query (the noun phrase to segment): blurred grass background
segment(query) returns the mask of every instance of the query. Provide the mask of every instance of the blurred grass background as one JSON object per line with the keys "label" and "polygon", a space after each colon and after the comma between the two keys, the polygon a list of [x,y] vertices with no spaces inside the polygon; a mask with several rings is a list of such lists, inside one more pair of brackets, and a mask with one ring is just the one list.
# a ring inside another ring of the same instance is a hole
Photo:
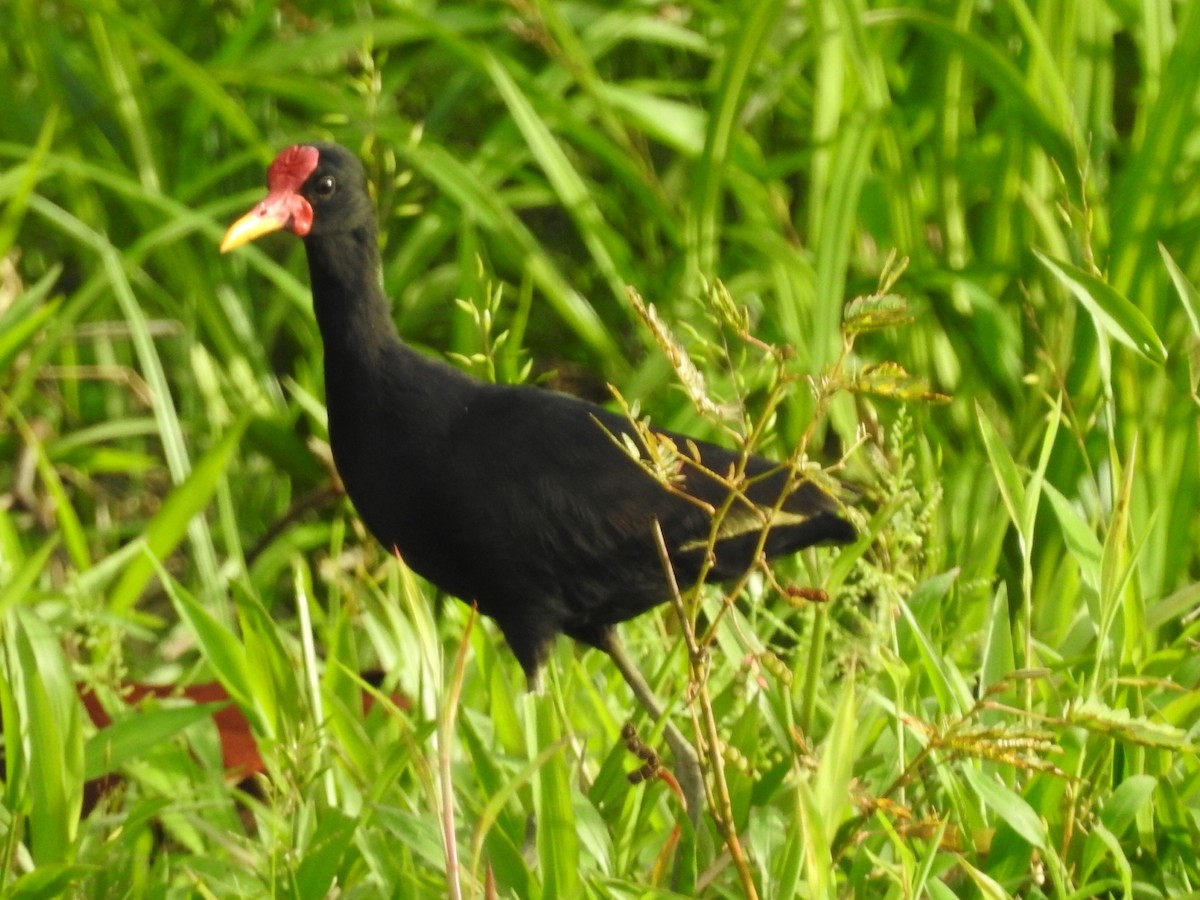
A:
{"label": "blurred grass background", "polygon": [[[1194,744],[1200,706],[1197,349],[1200,2],[1141,2],[685,2],[277,3],[243,0],[181,4],[8,0],[0,10],[0,552],[0,692],[6,769],[0,813],[0,887],[14,896],[519,896],[745,896],[713,826],[670,842],[681,809],[660,781],[632,786],[623,775],[637,766],[618,735],[634,703],[606,660],[560,642],[546,697],[531,698],[493,629],[458,602],[443,603],[370,540],[330,483],[319,345],[299,242],[280,238],[224,259],[215,250],[225,225],[261,197],[263,167],[284,144],[332,137],[362,152],[378,193],[387,286],[404,338],[505,380],[530,377],[603,401],[610,381],[661,425],[712,436],[628,303],[627,284],[655,305],[703,370],[715,398],[743,402],[750,420],[782,395],[759,449],[783,458],[802,438],[819,406],[805,381],[840,360],[842,306],[874,290],[893,250],[910,261],[898,285],[913,321],[859,337],[844,364],[851,386],[822,408],[815,439],[827,462],[853,446],[842,474],[867,488],[862,524],[871,544],[780,566],[781,581],[832,588],[831,603],[796,607],[757,583],[722,623],[707,682],[725,745],[731,813],[761,897],[1181,897],[1200,890],[1200,774]],[[252,793],[228,784],[209,710],[167,701],[130,704],[122,685],[221,682],[250,722],[269,774]],[[625,627],[632,651],[683,710],[689,667],[667,609]],[[789,350],[784,385],[748,344],[729,343],[711,304],[718,281],[748,311],[757,339]],[[895,362],[953,402],[910,402],[867,365]],[[116,723],[97,732],[75,697],[80,684],[95,690]],[[84,780],[120,773],[119,787],[81,814]],[[385,672],[383,700],[364,714],[358,671]]]}

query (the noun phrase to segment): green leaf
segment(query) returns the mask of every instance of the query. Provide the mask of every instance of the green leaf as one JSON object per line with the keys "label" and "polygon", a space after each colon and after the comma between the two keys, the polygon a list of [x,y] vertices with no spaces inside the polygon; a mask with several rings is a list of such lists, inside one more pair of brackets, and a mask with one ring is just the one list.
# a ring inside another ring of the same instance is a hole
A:
{"label": "green leaf", "polygon": [[737,115],[743,104],[747,78],[761,57],[763,44],[769,40],[784,6],[781,0],[753,3],[744,15],[731,21],[736,27],[729,29],[715,77],[717,86],[710,101],[704,148],[692,179],[694,219],[689,223],[689,269],[705,274],[714,272],[721,224],[720,206],[726,187],[726,163],[737,127]]}
{"label": "green leaf", "polygon": [[984,653],[980,668],[978,695],[982,696],[990,686],[998,683],[1009,675],[1015,669],[1015,655],[1012,638],[1012,627],[1009,610],[1007,586],[1002,580],[997,586],[994,596],[990,604],[986,624],[986,635],[984,641]]}
{"label": "green leaf", "polygon": [[920,609],[941,599],[948,592],[958,576],[958,570],[952,570],[929,579],[917,587],[907,602],[901,601],[899,607],[904,619],[908,624],[915,639],[922,663],[941,711],[946,714],[962,714],[972,703],[970,691],[963,681],[961,674],[950,662],[922,625],[916,613]]}
{"label": "green leaf", "polygon": [[1018,794],[968,764],[961,769],[964,776],[984,804],[998,815],[1020,836],[1036,849],[1045,849],[1048,834],[1046,826],[1026,800]]}
{"label": "green leaf", "polygon": [[63,271],[61,265],[54,265],[35,283],[18,296],[0,315],[0,376],[9,367],[16,356],[58,311],[61,305],[61,298],[45,301]]}
{"label": "green leaf", "polygon": [[639,128],[688,157],[693,158],[700,156],[704,146],[704,136],[707,126],[705,112],[693,106],[638,90],[612,84],[602,84],[601,88],[604,99],[615,107],[626,112]]}
{"label": "green leaf", "polygon": [[30,851],[35,864],[69,862],[79,822],[83,795],[83,749],[80,709],[69,667],[59,645],[57,636],[43,620],[21,605],[10,609],[4,620],[5,664],[18,719],[15,726],[5,722],[5,730],[19,728],[19,746],[10,742],[8,749],[17,751],[15,769],[27,777],[30,824]]}
{"label": "green leaf", "polygon": [[301,850],[302,858],[296,872],[295,883],[298,889],[295,896],[304,900],[319,900],[337,892],[332,889],[347,849],[351,845],[360,824],[358,820],[345,814],[334,808],[325,808],[320,811],[316,831]]}
{"label": "green leaf", "polygon": [[1054,258],[1035,248],[1033,252],[1046,267],[1091,314],[1098,330],[1110,335],[1126,346],[1158,365],[1165,364],[1167,357],[1166,349],[1147,318],[1134,304],[1101,279],[1066,262]]}
{"label": "green leaf", "polygon": [[827,835],[830,840],[850,812],[850,784],[853,777],[853,764],[856,758],[855,747],[858,719],[858,696],[855,680],[852,673],[840,686],[838,707],[828,736],[821,750],[821,758],[813,787],[813,798]]}
{"label": "green leaf", "polygon": [[848,303],[843,311],[843,327],[847,334],[858,334],[907,325],[914,320],[905,298],[895,294],[873,294],[858,297]]}
{"label": "green leaf", "polygon": [[84,775],[89,781],[115,771],[130,761],[142,758],[151,748],[181,732],[197,722],[210,718],[228,703],[188,704],[184,705],[139,710],[100,730],[87,741],[84,747]]}
{"label": "green leaf", "polygon": [[263,711],[254,687],[259,681],[255,663],[251,660],[235,634],[186,591],[179,586],[160,568],[160,578],[179,615],[190,627],[209,666],[226,691],[250,721],[256,733],[267,738],[275,737],[274,718]]}
{"label": "green leaf", "polygon": [[1125,779],[1104,801],[1100,816],[1101,821],[1117,838],[1121,838],[1132,824],[1140,811],[1151,799],[1158,784],[1158,779],[1150,775],[1134,775]]}
{"label": "green leaf", "polygon": [[614,257],[614,250],[620,243],[605,220],[586,183],[568,157],[555,134],[539,114],[531,99],[495,55],[486,51],[483,57],[484,69],[489,75],[562,203],[575,219],[580,232],[596,264],[605,277],[614,295],[619,298],[624,296],[624,283]]}
{"label": "green leaf", "polygon": [[126,613],[135,606],[154,573],[156,562],[164,560],[176,547],[186,533],[189,522],[202,511],[212,496],[230,460],[238,448],[248,420],[244,416],[199,460],[186,480],[171,491],[158,511],[145,528],[141,538],[145,542],[146,552],[132,560],[108,598],[109,609],[117,613]]}
{"label": "green leaf", "polygon": [[8,609],[27,597],[29,592],[41,574],[59,542],[58,535],[53,535],[40,545],[36,551],[22,561],[15,571],[10,570],[7,576],[8,580],[0,589],[0,616],[6,614]]}
{"label": "green leaf", "polygon": [[1163,244],[1159,243],[1158,247],[1161,255],[1189,321],[1194,335],[1200,338],[1200,298],[1195,287],[1180,268]]}
{"label": "green leaf", "polygon": [[947,395],[932,391],[924,381],[914,378],[898,364],[891,361],[866,366],[851,380],[844,385],[847,389],[857,392],[892,398],[908,402],[937,403],[949,403],[952,398]]}
{"label": "green leaf", "polygon": [[1063,398],[1059,396],[1051,411],[1048,424],[1042,437],[1042,448],[1037,466],[1033,470],[1026,485],[1026,502],[1022,514],[1020,529],[1030,543],[1034,540],[1036,520],[1046,472],[1054,448],[1055,440],[1061,420]]}
{"label": "green leaf", "polygon": [[1113,708],[1098,700],[1092,699],[1069,704],[1064,716],[1067,722],[1084,727],[1092,731],[1117,737],[1143,746],[1195,752],[1196,747],[1187,740],[1187,732],[1179,728],[1141,716],[1133,716],[1127,708]]}
{"label": "green leaf", "polygon": [[[46,176],[43,169],[49,149],[53,145],[61,107],[54,105],[45,111],[41,119],[39,134],[33,146],[27,149],[22,164],[7,172],[0,179],[0,197],[4,202],[0,206],[0,259],[7,257],[20,231],[20,225],[26,213],[30,197],[34,194],[39,181]],[[0,353],[0,371],[3,367],[3,353]]]}
{"label": "green leaf", "polygon": [[250,680],[247,687],[256,708],[265,720],[274,724],[268,733],[278,734],[286,717],[295,715],[305,701],[295,662],[285,649],[282,638],[283,633],[263,605],[261,600],[239,583],[234,584],[234,593],[244,654],[253,662],[248,671]]}
{"label": "green leaf", "polygon": [[907,22],[934,37],[959,54],[967,65],[991,86],[995,96],[1012,109],[1025,127],[1041,144],[1046,153],[1053,158],[1061,175],[1076,195],[1081,191],[1077,154],[1071,138],[1055,124],[1059,114],[1050,115],[1044,108],[1041,96],[1030,89],[1027,76],[1014,63],[1013,58],[983,36],[944,15],[940,15],[918,8],[896,7],[873,11],[865,18],[865,25],[876,26],[897,22]]}
{"label": "green leaf", "polygon": [[814,788],[809,777],[803,776],[797,782],[796,794],[797,808],[795,818],[801,834],[805,852],[803,869],[808,889],[807,896],[821,898],[837,896],[832,883],[836,869],[830,843],[830,835],[832,831],[822,819]]}
{"label": "green leaf", "polygon": [[37,472],[48,497],[52,499],[54,514],[64,546],[77,570],[87,570],[91,565],[86,532],[72,502],[73,494],[69,494],[56,468],[50,460],[44,443],[20,412],[14,409],[11,414],[18,432],[24,440],[27,447],[33,451]]}
{"label": "green leaf", "polygon": [[957,861],[959,866],[971,878],[980,895],[987,900],[1010,900],[1011,896],[995,879],[969,862],[965,857],[960,856]]}
{"label": "green leaf", "polygon": [[[1101,822],[1095,822],[1090,829],[1081,856],[1083,877],[1087,879],[1103,860],[1106,854],[1119,875],[1124,892],[1122,896],[1133,896],[1132,883],[1132,866],[1118,838]],[[1098,896],[1098,894],[1091,894],[1087,896]]]}
{"label": "green leaf", "polygon": [[[1146,627],[1152,629],[1160,627],[1169,622],[1186,617],[1190,621],[1196,617],[1195,612],[1200,606],[1200,580],[1184,586],[1169,596],[1155,603],[1146,613]],[[1195,695],[1200,701],[1200,694]]]}
{"label": "green leaf", "polygon": [[423,144],[417,147],[398,147],[410,164],[460,205],[464,211],[479,219],[481,225],[499,232],[522,256],[528,273],[558,313],[593,350],[606,356],[616,354],[619,350],[595,310],[570,284],[554,260],[512,209],[502,203],[495,187],[445,149],[432,144]]}
{"label": "green leaf", "polygon": [[86,876],[97,871],[96,867],[73,864],[51,864],[39,866],[36,870],[24,875],[11,885],[6,886],[5,897],[9,900],[55,900],[73,894],[72,887],[80,884]]}
{"label": "green leaf", "polygon": [[976,415],[985,449],[999,488],[1006,509],[1021,541],[1023,553],[1027,553],[1029,549],[1026,545],[1026,536],[1022,530],[1026,505],[1025,488],[1014,460],[991,421],[977,401],[976,406]]}
{"label": "green leaf", "polygon": [[1042,490],[1049,500],[1068,550],[1079,567],[1084,582],[1094,590],[1099,590],[1101,578],[1101,564],[1103,549],[1093,530],[1089,527],[1073,504],[1054,486],[1047,482],[1042,484]]}
{"label": "green leaf", "polygon": [[[564,754],[559,752],[546,759],[534,781],[534,811],[537,818],[537,852],[545,900],[578,896],[580,892],[580,847],[574,815],[570,774]],[[560,745],[562,739],[557,712],[550,697],[530,694],[526,705],[527,727],[532,726],[536,739],[534,747],[543,748]]]}

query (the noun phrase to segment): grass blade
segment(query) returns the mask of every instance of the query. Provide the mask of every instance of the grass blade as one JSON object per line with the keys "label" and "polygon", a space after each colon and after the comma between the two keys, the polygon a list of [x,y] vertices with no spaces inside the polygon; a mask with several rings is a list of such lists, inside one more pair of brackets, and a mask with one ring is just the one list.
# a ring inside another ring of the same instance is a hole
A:
{"label": "grass blade", "polygon": [[1067,290],[1089,311],[1099,331],[1111,336],[1152,362],[1161,365],[1166,362],[1167,354],[1165,347],[1145,315],[1125,297],[1104,281],[1070,264],[1052,257],[1034,247],[1033,252]]}
{"label": "grass blade", "polygon": [[226,433],[201,459],[186,480],[170,493],[155,516],[147,525],[141,539],[145,542],[146,554],[132,560],[108,597],[109,608],[118,613],[126,613],[135,606],[154,573],[156,561],[164,560],[176,547],[185,534],[189,524],[206,506],[240,442],[247,420],[242,419]]}

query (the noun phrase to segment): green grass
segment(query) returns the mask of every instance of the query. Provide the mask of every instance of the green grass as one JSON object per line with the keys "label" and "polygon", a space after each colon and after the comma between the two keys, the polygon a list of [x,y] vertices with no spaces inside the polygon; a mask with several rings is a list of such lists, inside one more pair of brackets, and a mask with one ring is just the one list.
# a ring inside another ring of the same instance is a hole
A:
{"label": "green grass", "polygon": [[[6,772],[0,793],[0,890],[16,896],[460,896],[718,897],[1177,897],[1200,891],[1200,773],[1194,741],[1200,718],[1200,445],[1200,180],[1197,175],[1200,2],[785,2],[560,4],[545,0],[484,3],[183,4],[9,0],[2,8],[0,151],[0,692]],[[559,642],[544,695],[531,697],[491,623],[435,593],[368,538],[348,502],[330,494],[319,342],[298,241],[266,241],[226,259],[215,251],[224,226],[260,196],[264,165],[283,144],[333,137],[364,154],[384,220],[385,279],[405,338],[499,380],[539,379],[605,397],[607,381],[657,424],[731,441],[731,429],[778,459],[804,448],[864,488],[859,545],[807,554],[726,594],[714,589],[625,626],[624,637],[687,731],[704,735],[715,808],[695,834],[664,781],[627,779],[641,764],[620,736],[631,715],[642,741],[666,751],[605,658]],[[184,704],[124,702],[121,684],[220,681],[250,721],[269,772],[253,797],[228,786],[212,719]],[[77,685],[94,687],[116,723],[97,731],[76,699]],[[81,816],[84,780],[115,771],[121,786]],[[658,342],[684,347],[702,375],[681,386]],[[668,332],[657,335],[639,317],[627,288],[654,305]],[[377,703],[363,712],[366,669],[388,674]],[[827,604],[784,596],[799,585],[826,589]],[[880,292],[893,252],[908,268]]]}

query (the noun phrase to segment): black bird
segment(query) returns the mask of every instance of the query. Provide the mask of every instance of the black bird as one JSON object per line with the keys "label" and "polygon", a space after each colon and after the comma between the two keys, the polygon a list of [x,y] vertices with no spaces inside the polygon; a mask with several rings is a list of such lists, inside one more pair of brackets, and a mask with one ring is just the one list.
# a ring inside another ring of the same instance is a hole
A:
{"label": "black bird", "polygon": [[[532,684],[559,633],[609,653],[647,710],[660,719],[664,711],[617,641],[614,626],[668,600],[672,595],[653,531],[659,526],[679,585],[689,586],[700,576],[716,511],[732,500],[718,526],[710,581],[735,579],[753,565],[762,532],[770,526],[761,552],[770,559],[818,544],[851,542],[856,536],[833,497],[783,466],[755,456],[744,462],[745,483],[733,492],[725,479],[740,463],[738,452],[660,430],[678,449],[677,470],[669,488],[638,463],[621,443],[648,450],[629,420],[594,404],[539,388],[488,384],[415,351],[398,337],[381,283],[376,219],[363,168],[355,156],[337,144],[318,142],[283,149],[267,171],[267,198],[229,228],[220,247],[224,253],[272,231],[290,229],[305,242],[317,322],[322,333],[330,440],[337,469],[356,508],[373,535],[437,588],[472,603],[497,623]],[[664,730],[675,754],[692,816],[698,817],[704,790],[695,751],[668,720]]]}

